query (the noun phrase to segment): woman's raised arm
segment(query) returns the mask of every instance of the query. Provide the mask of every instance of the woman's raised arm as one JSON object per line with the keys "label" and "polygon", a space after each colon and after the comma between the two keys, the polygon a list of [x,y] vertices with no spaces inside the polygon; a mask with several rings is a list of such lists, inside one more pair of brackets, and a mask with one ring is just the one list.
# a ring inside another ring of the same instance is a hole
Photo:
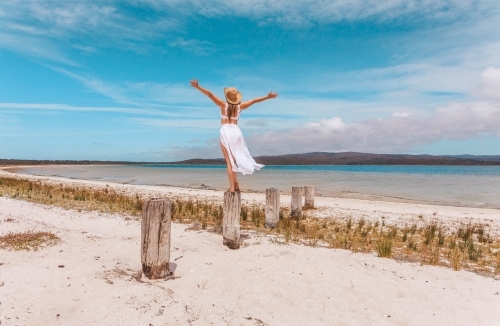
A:
{"label": "woman's raised arm", "polygon": [[270,91],[267,96],[262,97],[247,101],[241,103],[240,105],[240,109],[243,110],[249,107],[254,104],[270,99],[276,98],[278,95],[279,94],[271,91]]}
{"label": "woman's raised arm", "polygon": [[225,105],[225,102],[223,101],[208,90],[203,88],[204,87],[199,86],[198,79],[193,79],[190,81],[190,85],[195,88],[208,97],[218,106],[221,107]]}

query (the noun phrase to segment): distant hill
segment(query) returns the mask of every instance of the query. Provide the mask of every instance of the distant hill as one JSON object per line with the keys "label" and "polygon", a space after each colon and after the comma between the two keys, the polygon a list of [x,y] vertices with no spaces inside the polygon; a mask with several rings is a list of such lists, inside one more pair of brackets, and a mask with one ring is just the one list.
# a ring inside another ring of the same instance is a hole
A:
{"label": "distant hill", "polygon": [[96,165],[119,164],[146,164],[150,162],[138,162],[116,161],[109,161],[87,160],[33,160],[11,159],[0,159],[0,166],[17,165]]}
{"label": "distant hill", "polygon": [[[254,159],[259,163],[267,165],[500,165],[500,155],[488,156],[477,156],[469,155],[447,156],[419,155],[395,154],[375,154],[352,152],[335,153],[323,152],[312,152],[314,153],[292,154],[276,156],[259,156]],[[224,159],[191,159],[177,162],[170,162],[177,164],[225,164]]]}
{"label": "distant hill", "polygon": [[[352,152],[333,153],[327,152],[314,152],[310,153],[281,155],[279,156],[259,156],[254,159],[259,163],[267,165],[500,165],[500,155],[482,155],[478,156],[470,155],[448,155],[444,156],[422,155],[394,154],[376,154]],[[101,161],[85,160],[81,161],[71,160],[26,160],[0,159],[0,165],[54,165],[119,164],[182,164],[221,165],[226,163],[223,158],[217,159],[192,159],[174,162],[139,162],[117,161]]]}

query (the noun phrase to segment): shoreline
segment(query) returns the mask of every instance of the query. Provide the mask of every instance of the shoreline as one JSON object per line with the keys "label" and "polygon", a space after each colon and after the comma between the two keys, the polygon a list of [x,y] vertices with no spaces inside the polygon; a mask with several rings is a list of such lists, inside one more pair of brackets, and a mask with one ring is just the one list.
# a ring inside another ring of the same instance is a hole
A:
{"label": "shoreline", "polygon": [[[387,202],[409,204],[414,204],[440,206],[462,208],[472,208],[498,210],[500,215],[500,207],[490,206],[486,204],[478,203],[478,205],[467,205],[455,202],[434,201],[411,199],[402,197],[374,194],[349,191],[342,191],[338,192],[332,192],[330,196],[318,193],[314,194],[316,198],[351,199],[358,200]],[[20,176],[40,178],[53,178],[86,182],[101,182],[142,187],[154,187],[175,188],[187,190],[204,190],[218,192],[224,193],[225,189],[206,186],[192,186],[186,185],[180,186],[176,185],[156,184],[134,184],[134,179],[130,180],[116,181],[108,180],[104,181],[97,179],[87,179],[67,177],[59,175],[42,175],[19,173],[19,170],[34,167],[38,167],[38,165],[21,165],[19,166],[0,166],[0,172],[5,171]],[[250,189],[245,189],[244,193],[260,194],[265,195],[265,191]],[[282,195],[291,195],[291,191],[279,189]],[[96,164],[78,165],[81,166],[97,166]],[[70,164],[68,165],[61,164],[56,166],[75,166]],[[107,164],[104,166],[110,166],[113,164]],[[47,167],[52,165],[43,165]]]}
{"label": "shoreline", "polygon": [[[413,203],[381,200],[370,198],[365,199],[316,196],[315,201],[316,209],[307,212],[310,217],[322,218],[335,217],[343,220],[350,218],[355,220],[364,219],[368,221],[377,221],[395,225],[413,222],[435,221],[447,227],[454,228],[459,224],[476,223],[482,223],[489,227],[491,234],[500,235],[500,209],[439,205],[424,203]],[[197,198],[214,203],[220,203],[223,198],[224,190],[201,189],[181,187],[125,184],[108,181],[90,180],[48,176],[38,176],[9,172],[0,167],[0,177],[13,177],[36,181],[41,180],[53,184],[61,184],[99,189],[110,187],[120,193],[132,196],[138,195],[144,198],[167,196],[186,199],[191,198]],[[257,192],[242,192],[242,203],[248,205],[256,204],[265,205],[265,193]],[[281,191],[280,200],[282,207],[290,207],[291,195]]]}

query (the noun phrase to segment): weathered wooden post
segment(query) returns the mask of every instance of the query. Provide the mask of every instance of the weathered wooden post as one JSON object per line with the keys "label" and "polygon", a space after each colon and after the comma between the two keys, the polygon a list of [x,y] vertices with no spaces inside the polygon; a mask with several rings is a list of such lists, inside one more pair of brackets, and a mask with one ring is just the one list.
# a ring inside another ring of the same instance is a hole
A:
{"label": "weathered wooden post", "polygon": [[141,234],[141,253],[142,271],[149,279],[158,279],[167,277],[169,273],[170,243],[171,231],[171,201],[167,198],[157,199],[153,198],[144,203],[142,209]]}
{"label": "weathered wooden post", "polygon": [[291,217],[294,218],[298,219],[302,218],[302,187],[292,187],[291,206]]}
{"label": "weathered wooden post", "polygon": [[227,191],[224,193],[223,216],[222,226],[223,228],[223,244],[227,246],[231,249],[240,249],[240,224],[241,202],[241,192],[238,191],[234,192]]}
{"label": "weathered wooden post", "polygon": [[275,188],[266,189],[266,200],[265,223],[265,228],[275,228],[278,224],[279,220],[279,216],[280,200],[279,190]]}
{"label": "weathered wooden post", "polygon": [[305,200],[305,205],[303,205],[307,208],[314,208],[314,186],[305,186],[304,188]]}

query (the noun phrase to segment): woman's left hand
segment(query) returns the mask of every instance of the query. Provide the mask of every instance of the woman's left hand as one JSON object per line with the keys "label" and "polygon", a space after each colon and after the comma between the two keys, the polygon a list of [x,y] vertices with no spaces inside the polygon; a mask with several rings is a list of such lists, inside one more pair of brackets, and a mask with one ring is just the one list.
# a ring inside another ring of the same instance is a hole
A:
{"label": "woman's left hand", "polygon": [[278,95],[278,93],[270,91],[268,95],[268,98],[273,99],[271,98],[276,98]]}
{"label": "woman's left hand", "polygon": [[191,79],[190,84],[192,87],[196,87],[200,86],[198,84],[198,79]]}

